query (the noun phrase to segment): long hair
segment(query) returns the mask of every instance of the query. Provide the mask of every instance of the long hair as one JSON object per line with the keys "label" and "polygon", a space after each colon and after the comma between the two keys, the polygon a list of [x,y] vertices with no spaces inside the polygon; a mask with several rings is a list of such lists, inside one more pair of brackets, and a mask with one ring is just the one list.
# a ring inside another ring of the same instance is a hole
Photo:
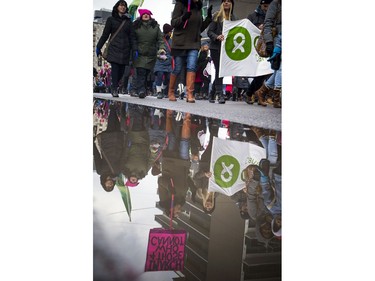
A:
{"label": "long hair", "polygon": [[222,22],[223,22],[225,18],[225,20],[232,20],[233,11],[234,5],[234,1],[232,0],[231,1],[232,4],[229,11],[229,15],[227,16],[224,9],[223,2],[221,3],[220,8],[220,9],[216,14],[214,18],[214,22],[215,20],[216,22],[220,20]]}

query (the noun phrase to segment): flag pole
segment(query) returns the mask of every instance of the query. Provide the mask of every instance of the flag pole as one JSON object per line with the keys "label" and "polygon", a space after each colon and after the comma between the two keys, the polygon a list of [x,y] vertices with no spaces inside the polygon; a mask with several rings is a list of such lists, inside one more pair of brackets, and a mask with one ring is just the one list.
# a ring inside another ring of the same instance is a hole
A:
{"label": "flag pole", "polygon": [[[188,7],[187,11],[190,12],[191,8],[191,0],[188,0]],[[187,19],[184,24],[183,28],[185,28],[187,24],[188,20],[189,19]]]}

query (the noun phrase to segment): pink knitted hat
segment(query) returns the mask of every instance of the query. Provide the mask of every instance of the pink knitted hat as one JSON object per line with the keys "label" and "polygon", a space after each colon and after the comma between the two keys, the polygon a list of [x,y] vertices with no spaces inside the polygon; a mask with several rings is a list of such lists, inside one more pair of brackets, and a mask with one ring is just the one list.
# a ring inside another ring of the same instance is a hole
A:
{"label": "pink knitted hat", "polygon": [[141,18],[144,14],[147,14],[151,16],[152,15],[153,15],[151,11],[147,9],[138,9],[138,11],[140,15]]}

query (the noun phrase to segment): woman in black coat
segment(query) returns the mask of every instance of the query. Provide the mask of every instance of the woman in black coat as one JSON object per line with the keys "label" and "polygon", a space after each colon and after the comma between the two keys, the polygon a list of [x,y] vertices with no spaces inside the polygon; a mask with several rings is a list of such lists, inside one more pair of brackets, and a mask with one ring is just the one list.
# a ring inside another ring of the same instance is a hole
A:
{"label": "woman in black coat", "polygon": [[102,186],[105,191],[109,192],[113,190],[117,177],[122,171],[125,158],[125,150],[127,139],[125,132],[121,130],[121,127],[117,115],[118,105],[111,104],[108,119],[108,125],[106,130],[100,133],[94,138],[93,153],[96,172],[100,175],[100,181]]}
{"label": "woman in black coat", "polygon": [[112,72],[111,73],[111,95],[118,98],[118,91],[119,83],[125,71],[125,67],[129,65],[131,50],[137,50],[137,46],[134,31],[130,17],[127,13],[128,6],[125,0],[119,0],[114,6],[112,12],[112,16],[107,19],[102,35],[97,44],[96,51],[97,56],[102,55],[101,49],[110,36],[112,37],[113,35],[118,29],[123,21],[125,21],[124,25],[113,40],[109,43],[108,54],[106,60],[111,63]]}

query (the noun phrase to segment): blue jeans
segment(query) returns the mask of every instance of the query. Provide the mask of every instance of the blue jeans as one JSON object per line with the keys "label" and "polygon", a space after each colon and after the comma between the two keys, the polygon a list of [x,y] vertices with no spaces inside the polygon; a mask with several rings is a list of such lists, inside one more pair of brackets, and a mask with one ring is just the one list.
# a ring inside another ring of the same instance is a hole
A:
{"label": "blue jeans", "polygon": [[189,50],[187,56],[178,56],[174,57],[175,61],[175,67],[171,74],[178,76],[182,70],[183,66],[186,62],[187,65],[186,70],[186,72],[196,72],[197,67],[198,51],[199,50]]}
{"label": "blue jeans", "polygon": [[263,195],[264,204],[273,216],[277,214],[281,214],[282,207],[281,200],[281,175],[275,174],[273,174],[273,180],[274,190],[268,176],[261,176],[260,179],[260,185],[262,189],[262,197]]}
{"label": "blue jeans", "polygon": [[275,89],[281,89],[282,87],[282,62],[279,69],[274,71],[274,72],[271,76],[265,83],[265,84],[268,88]]}
{"label": "blue jeans", "polygon": [[177,147],[175,146],[179,145],[178,150],[179,148],[179,155],[181,159],[188,160],[190,159],[189,151],[190,147],[190,140],[188,139],[180,139],[179,142],[179,144],[174,133],[168,132],[168,144],[167,149],[168,151],[172,151],[176,149]]}
{"label": "blue jeans", "polygon": [[276,165],[276,164],[278,157],[277,142],[275,138],[270,136],[264,135],[259,138],[259,139],[266,151],[266,156],[267,160],[269,160],[271,165]]}

